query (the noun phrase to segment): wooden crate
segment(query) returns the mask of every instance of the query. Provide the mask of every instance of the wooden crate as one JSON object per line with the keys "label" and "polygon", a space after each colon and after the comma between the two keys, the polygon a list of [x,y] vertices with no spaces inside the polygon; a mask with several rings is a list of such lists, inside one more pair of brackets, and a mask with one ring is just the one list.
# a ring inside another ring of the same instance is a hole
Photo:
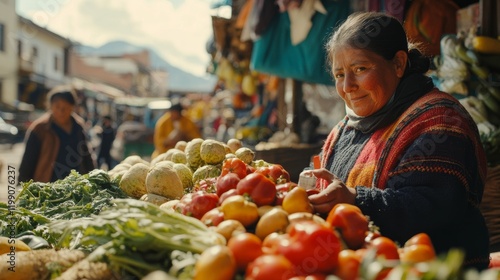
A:
{"label": "wooden crate", "polygon": [[313,155],[317,155],[321,150],[322,145],[318,144],[314,145],[304,144],[296,144],[298,145],[283,147],[279,147],[264,149],[256,149],[255,159],[261,159],[266,161],[266,162],[278,164],[282,165],[290,174],[291,182],[298,182],[299,175],[304,169],[310,166],[311,158]]}

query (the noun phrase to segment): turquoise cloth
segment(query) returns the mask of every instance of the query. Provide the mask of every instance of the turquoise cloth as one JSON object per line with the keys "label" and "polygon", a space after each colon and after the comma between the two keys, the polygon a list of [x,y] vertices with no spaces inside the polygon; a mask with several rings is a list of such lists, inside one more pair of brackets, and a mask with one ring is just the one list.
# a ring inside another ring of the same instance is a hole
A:
{"label": "turquoise cloth", "polygon": [[322,0],[323,5],[327,11],[327,15],[317,12],[313,15],[312,20],[313,25],[308,34],[306,39],[296,46],[292,46],[290,31],[290,20],[287,12],[279,13],[273,20],[265,32],[258,40],[254,42],[251,60],[251,68],[259,72],[275,75],[284,78],[292,78],[304,82],[330,85],[334,84],[326,58],[325,44],[335,27],[345,20],[350,13],[350,6],[348,0]]}

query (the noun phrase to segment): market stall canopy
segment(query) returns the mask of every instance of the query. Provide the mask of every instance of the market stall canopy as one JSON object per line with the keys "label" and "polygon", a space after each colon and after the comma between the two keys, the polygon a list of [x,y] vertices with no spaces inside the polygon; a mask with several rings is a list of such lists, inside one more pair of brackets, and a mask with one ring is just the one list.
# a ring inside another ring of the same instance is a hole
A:
{"label": "market stall canopy", "polygon": [[[236,77],[252,72],[292,79],[303,82],[316,84],[333,85],[333,81],[327,63],[325,45],[328,38],[338,23],[346,19],[351,12],[350,0],[301,0],[293,1],[281,0],[277,1],[257,0],[236,1],[218,0],[215,10],[220,11],[231,3],[232,17],[224,17],[219,13],[212,15],[213,39],[209,44],[206,50],[212,55],[213,65],[206,71],[216,74],[230,89],[232,84],[241,82]],[[231,64],[233,71],[237,75],[225,75],[227,67],[223,64]]]}
{"label": "market stall canopy", "polygon": [[78,90],[82,90],[86,96],[90,97],[94,97],[98,99],[107,99],[114,100],[121,97],[125,97],[125,93],[121,90],[111,86],[105,84],[87,81],[82,79],[74,78],[72,82],[73,87]]}

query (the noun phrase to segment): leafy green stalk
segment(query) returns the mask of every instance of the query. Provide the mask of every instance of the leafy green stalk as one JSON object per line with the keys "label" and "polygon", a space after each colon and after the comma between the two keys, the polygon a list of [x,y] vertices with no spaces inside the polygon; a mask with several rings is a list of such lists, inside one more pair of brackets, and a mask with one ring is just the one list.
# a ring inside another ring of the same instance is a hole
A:
{"label": "leafy green stalk", "polygon": [[[116,182],[111,181],[108,174],[104,171],[95,169],[88,174],[81,175],[74,170],[65,178],[52,183],[35,182],[32,180],[21,184],[22,189],[16,198],[16,204],[15,211],[10,211],[6,205],[0,205],[0,235],[5,236],[11,233],[6,231],[13,226],[7,221],[13,221],[17,233],[21,233],[25,231],[32,231],[37,234],[47,234],[45,225],[54,220],[66,220],[90,216],[98,213],[104,209],[113,205],[112,200],[116,198],[127,198],[128,196],[123,193]],[[41,236],[49,239],[54,240],[49,236]]]}
{"label": "leafy green stalk", "polygon": [[194,265],[193,254],[199,254],[211,246],[223,243],[224,239],[217,233],[210,230],[197,219],[190,217],[182,217],[180,213],[164,211],[157,206],[146,202],[133,199],[115,199],[114,205],[88,218],[82,218],[71,220],[61,220],[50,223],[49,228],[53,236],[60,237],[56,247],[62,248],[83,249],[93,251],[94,258],[98,256],[108,262],[111,266],[137,276],[143,276],[154,269],[162,269],[167,270],[172,263],[164,263],[171,260],[165,254],[176,251],[192,253],[183,263],[176,262],[177,268],[173,270],[177,274],[183,274],[190,275],[190,265]]}

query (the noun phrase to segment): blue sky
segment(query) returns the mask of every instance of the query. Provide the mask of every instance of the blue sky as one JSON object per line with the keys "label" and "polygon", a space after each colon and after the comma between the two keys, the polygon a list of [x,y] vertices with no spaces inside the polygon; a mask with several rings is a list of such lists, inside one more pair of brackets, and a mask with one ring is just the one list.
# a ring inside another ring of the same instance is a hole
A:
{"label": "blue sky", "polygon": [[16,0],[16,10],[18,14],[32,20],[36,23],[62,36],[86,45],[97,47],[113,40],[124,40],[137,45],[150,47],[158,51],[161,56],[171,64],[199,76],[203,76],[210,59],[209,55],[205,49],[205,45],[212,35],[211,14],[227,14],[227,6],[215,10],[210,7],[213,1],[209,0],[69,0],[46,0],[42,1],[24,0]]}

